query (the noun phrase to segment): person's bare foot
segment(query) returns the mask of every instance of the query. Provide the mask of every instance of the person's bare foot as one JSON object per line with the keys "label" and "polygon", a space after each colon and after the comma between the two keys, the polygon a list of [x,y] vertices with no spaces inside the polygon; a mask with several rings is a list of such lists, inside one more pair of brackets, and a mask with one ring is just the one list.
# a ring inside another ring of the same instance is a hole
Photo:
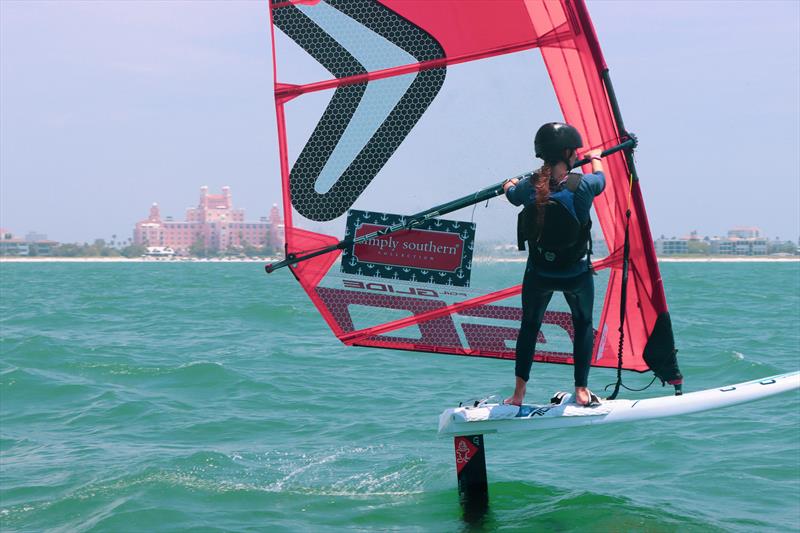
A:
{"label": "person's bare foot", "polygon": [[591,391],[586,387],[575,387],[575,403],[582,406],[586,406],[592,404]]}
{"label": "person's bare foot", "polygon": [[515,390],[512,396],[508,398],[503,402],[506,404],[520,406],[522,405],[526,391],[526,382],[520,378],[516,376]]}

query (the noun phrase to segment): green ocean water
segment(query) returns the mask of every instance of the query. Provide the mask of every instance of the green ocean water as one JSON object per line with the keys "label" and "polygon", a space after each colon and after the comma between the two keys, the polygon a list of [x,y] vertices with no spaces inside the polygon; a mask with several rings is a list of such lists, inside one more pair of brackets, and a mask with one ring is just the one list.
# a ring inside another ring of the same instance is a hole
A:
{"label": "green ocean water", "polygon": [[[438,413],[464,399],[512,390],[513,362],[345,347],[337,342],[288,271],[266,276],[258,263],[3,264],[0,268],[0,530],[7,531],[691,531],[800,531],[800,394],[795,392],[750,404],[688,416],[625,424],[486,437],[491,509],[480,522],[465,523],[458,502],[452,440],[435,436]],[[661,264],[688,390],[699,390],[800,369],[800,263]],[[535,365],[528,399],[545,400],[555,390],[570,388],[571,368],[557,365]],[[491,272],[499,281],[520,279],[522,264],[497,264]],[[596,391],[614,379],[612,371],[594,369],[589,380]],[[625,397],[654,397],[671,391],[656,385],[641,393],[624,392]],[[631,387],[647,385],[647,375],[625,374]]]}

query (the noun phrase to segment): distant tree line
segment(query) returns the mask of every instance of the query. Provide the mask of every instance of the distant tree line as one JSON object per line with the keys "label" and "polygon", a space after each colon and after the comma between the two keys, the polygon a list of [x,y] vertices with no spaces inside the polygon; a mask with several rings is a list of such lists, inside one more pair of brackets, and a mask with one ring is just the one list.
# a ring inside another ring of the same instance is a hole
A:
{"label": "distant tree line", "polygon": [[[38,256],[42,255],[62,257],[121,257],[134,258],[144,256],[147,252],[148,245],[135,244],[129,241],[117,243],[112,239],[109,243],[103,239],[96,239],[92,244],[86,243],[65,243],[54,246],[46,253],[37,249],[35,245],[30,246],[29,256]],[[202,240],[198,240],[188,249],[188,255],[192,257],[204,258],[227,257],[254,257],[275,255],[276,251],[271,245],[252,245],[245,242],[242,246],[232,247],[226,250],[221,250],[216,247],[206,247]]]}
{"label": "distant tree line", "polygon": [[[86,243],[81,244],[77,243],[63,243],[53,247],[48,255],[62,257],[139,257],[145,254],[147,250],[145,246],[128,243],[122,243],[122,246],[112,246],[103,239],[96,239],[92,244]],[[35,252],[35,247],[31,247],[30,256],[40,255]]]}
{"label": "distant tree line", "polygon": [[221,250],[216,246],[206,246],[202,239],[197,239],[190,247],[188,251],[190,256],[202,258],[227,257],[258,257],[274,255],[277,251],[271,244],[254,245],[244,241],[241,246],[232,246],[225,250]]}

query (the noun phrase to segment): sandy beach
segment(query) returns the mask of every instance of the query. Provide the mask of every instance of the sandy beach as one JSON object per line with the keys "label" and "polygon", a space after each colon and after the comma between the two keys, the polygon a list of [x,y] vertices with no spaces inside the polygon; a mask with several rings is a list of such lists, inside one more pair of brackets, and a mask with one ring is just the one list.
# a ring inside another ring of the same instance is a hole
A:
{"label": "sandy beach", "polygon": [[763,256],[759,257],[718,257],[688,258],[658,258],[658,261],[666,263],[673,262],[678,263],[682,262],[691,263],[696,263],[711,262],[718,263],[759,262],[800,262],[800,256],[788,257],[782,257]]}
{"label": "sandy beach", "polygon": [[[0,257],[0,263],[152,263],[181,263],[188,262],[211,263],[274,263],[282,258],[265,257],[261,258],[190,258],[184,257],[176,258],[154,257],[127,258],[122,257]],[[658,262],[669,263],[787,263],[800,262],[800,256],[778,256],[728,257],[722,256],[712,257],[705,256],[701,257],[666,257],[658,258]],[[525,262],[527,257],[475,257],[474,261],[483,263],[490,262],[506,263],[511,262]],[[594,257],[595,261],[602,259]]]}
{"label": "sandy beach", "polygon": [[265,257],[261,258],[192,258],[182,257],[178,258],[156,257],[141,257],[137,258],[115,257],[0,257],[0,263],[50,263],[54,262],[63,263],[183,263],[187,262],[230,263],[257,262],[255,263],[272,263],[280,260],[280,258]]}
{"label": "sandy beach", "polygon": [[[740,263],[783,262],[800,262],[800,256],[792,256],[788,257],[776,256],[733,257],[723,257],[725,256],[711,257],[704,256],[702,257],[666,257],[658,258],[658,262],[669,263]],[[517,258],[513,257],[495,258],[497,257],[476,257],[473,261],[484,262],[524,262],[528,259],[524,257]],[[593,261],[599,261],[603,259],[599,257],[593,257]]]}

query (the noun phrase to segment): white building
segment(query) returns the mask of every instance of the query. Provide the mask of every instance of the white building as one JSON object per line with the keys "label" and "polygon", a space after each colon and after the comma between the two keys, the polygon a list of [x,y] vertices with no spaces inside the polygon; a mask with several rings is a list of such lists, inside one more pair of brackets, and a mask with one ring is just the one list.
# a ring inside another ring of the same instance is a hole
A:
{"label": "white building", "polygon": [[736,227],[728,230],[727,235],[729,239],[755,239],[760,237],[760,229],[756,227]]}
{"label": "white building", "polygon": [[656,255],[666,255],[687,254],[689,253],[688,246],[689,239],[677,238],[662,238],[655,240]]}

